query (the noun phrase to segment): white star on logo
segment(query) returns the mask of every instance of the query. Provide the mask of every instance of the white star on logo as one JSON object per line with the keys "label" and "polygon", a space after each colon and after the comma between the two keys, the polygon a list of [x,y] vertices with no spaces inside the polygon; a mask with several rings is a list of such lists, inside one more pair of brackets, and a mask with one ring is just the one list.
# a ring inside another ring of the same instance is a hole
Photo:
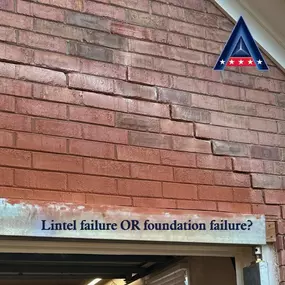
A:
{"label": "white star on logo", "polygon": [[222,60],[219,62],[223,65],[225,62],[226,61]]}
{"label": "white star on logo", "polygon": [[243,64],[244,61],[243,60],[239,60],[239,63],[240,65]]}
{"label": "white star on logo", "polygon": [[230,62],[231,65],[234,64],[234,60],[231,59]]}
{"label": "white star on logo", "polygon": [[248,63],[251,64],[254,62],[251,60],[249,60]]}
{"label": "white star on logo", "polygon": [[262,64],[262,62],[259,58],[258,63],[258,64]]}

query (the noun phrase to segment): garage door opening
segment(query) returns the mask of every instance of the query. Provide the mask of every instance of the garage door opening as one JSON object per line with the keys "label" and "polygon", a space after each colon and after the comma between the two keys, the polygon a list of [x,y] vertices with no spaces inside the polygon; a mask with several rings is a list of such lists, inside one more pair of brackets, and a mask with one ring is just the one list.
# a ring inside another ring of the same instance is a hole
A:
{"label": "garage door opening", "polygon": [[0,285],[110,285],[123,285],[127,284],[138,285],[209,285],[215,283],[221,285],[236,285],[235,259],[228,257],[203,257],[195,256],[189,257],[168,255],[164,256],[154,255],[126,255],[82,254],[50,254],[28,253],[0,253]]}

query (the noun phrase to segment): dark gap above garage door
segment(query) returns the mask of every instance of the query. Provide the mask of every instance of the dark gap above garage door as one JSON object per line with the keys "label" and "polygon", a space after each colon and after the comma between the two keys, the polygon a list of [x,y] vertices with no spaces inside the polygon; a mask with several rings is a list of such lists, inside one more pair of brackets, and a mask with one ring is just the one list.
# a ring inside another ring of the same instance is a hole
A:
{"label": "dark gap above garage door", "polygon": [[181,260],[183,258],[176,256],[127,255],[88,255],[66,254],[26,254],[2,253],[0,256],[0,280],[40,280],[47,279],[54,280],[56,279],[81,280],[81,281],[95,278],[110,279],[125,279],[127,285],[154,272],[162,269]]}

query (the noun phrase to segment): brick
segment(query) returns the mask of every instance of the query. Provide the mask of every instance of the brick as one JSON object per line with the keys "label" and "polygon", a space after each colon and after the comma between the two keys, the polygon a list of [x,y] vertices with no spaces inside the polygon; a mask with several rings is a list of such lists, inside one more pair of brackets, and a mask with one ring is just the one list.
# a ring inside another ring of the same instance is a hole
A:
{"label": "brick", "polygon": [[246,174],[233,173],[218,171],[214,173],[215,186],[216,185],[227,186],[246,187],[250,187],[250,176]]}
{"label": "brick", "polygon": [[73,106],[69,106],[69,119],[74,121],[89,122],[89,123],[107,125],[113,126],[115,122],[114,115],[115,114],[111,111],[102,110],[93,108],[85,107]]}
{"label": "brick", "polygon": [[284,136],[277,134],[259,133],[258,136],[259,136],[259,140],[260,144],[265,145],[273,146],[277,146],[284,147],[285,145],[285,136]]}
{"label": "brick", "polygon": [[255,146],[251,146],[250,149],[251,157],[253,158],[271,160],[281,160],[281,154],[278,148],[274,147]]}
{"label": "brick", "polygon": [[80,59],[60,54],[50,52],[40,51],[39,52],[38,50],[34,52],[34,62],[37,66],[46,67],[52,69],[68,71],[79,71],[80,69]]}
{"label": "brick", "polygon": [[0,62],[0,76],[14,78],[16,77],[16,66],[13,64]]}
{"label": "brick", "polygon": [[118,193],[121,195],[131,196],[144,197],[162,197],[162,191],[161,182],[152,181],[134,180],[119,179],[118,182]]}
{"label": "brick", "polygon": [[68,42],[68,54],[71,55],[85,58],[95,60],[99,60],[107,62],[112,62],[113,53],[112,50],[102,47],[91,45],[84,44],[73,42]]}
{"label": "brick", "polygon": [[172,167],[142,164],[131,164],[131,177],[136,178],[153,180],[168,181],[173,181],[173,172]]}
{"label": "brick", "polygon": [[150,85],[155,85],[165,87],[169,87],[170,83],[170,77],[168,74],[164,74],[152,71],[151,71],[129,67],[128,79],[132,82],[144,83]]}
{"label": "brick", "polygon": [[3,130],[0,130],[0,146],[3,147],[12,147],[14,144],[14,134],[11,132]]}
{"label": "brick", "polygon": [[[7,45],[9,44],[0,43],[0,59],[3,59],[7,61],[12,61],[26,63],[32,63],[33,61],[33,51],[29,49],[17,46]],[[1,19],[0,21],[1,23]]]}
{"label": "brick", "polygon": [[134,97],[152,100],[156,100],[157,98],[156,91],[154,87],[145,86],[129,83],[130,82],[120,81],[116,80],[115,82],[114,93],[120,95],[128,97]]}
{"label": "brick", "polygon": [[82,89],[101,92],[112,93],[113,93],[113,80],[105,78],[97,77],[88,75],[73,73],[68,75],[68,83],[69,87],[78,89]]}
{"label": "brick", "polygon": [[[183,77],[173,76],[172,75],[170,79],[172,83],[172,85],[171,87],[175,89],[187,91],[191,92],[207,94],[208,92],[208,82],[205,82],[205,80],[200,80]],[[170,87],[168,86],[161,86],[164,87]]]}
{"label": "brick", "polygon": [[250,204],[240,203],[236,203],[222,202],[218,202],[218,210],[222,212],[238,213],[242,213],[249,214],[251,213],[251,206]]}
{"label": "brick", "polygon": [[69,142],[69,153],[78,155],[82,156],[86,156],[102,158],[115,158],[115,149],[114,145],[105,143],[91,141],[70,139]]}
{"label": "brick", "polygon": [[66,141],[64,138],[54,137],[36,134],[24,133],[17,133],[16,140],[16,144],[17,148],[25,149],[42,151],[51,152],[57,152],[62,153],[66,152]]}
{"label": "brick", "polygon": [[127,100],[125,98],[110,96],[103,94],[87,92],[83,92],[83,101],[84,105],[89,106],[119,111],[127,112],[128,110]]}
{"label": "brick", "polygon": [[129,143],[132,145],[147,147],[152,147],[156,148],[169,149],[171,148],[172,141],[171,140],[171,136],[166,135],[156,134],[147,133],[139,132],[129,131]]}
{"label": "brick", "polygon": [[13,185],[14,181],[14,170],[12,169],[6,168],[2,168],[1,166],[0,171],[0,185],[6,186],[10,186]]}
{"label": "brick", "polygon": [[223,99],[209,96],[205,96],[196,94],[192,94],[192,106],[195,107],[204,109],[209,110],[218,110],[223,111],[224,107],[224,104]]}
{"label": "brick", "polygon": [[146,13],[149,9],[149,1],[147,0],[110,0],[110,3],[113,4],[124,7],[137,10],[146,11]]}
{"label": "brick", "polygon": [[82,100],[82,94],[78,91],[65,88],[58,87],[45,85],[38,84],[34,84],[33,87],[33,97],[38,99],[51,101],[68,103],[75,104],[81,104]]}
{"label": "brick", "polygon": [[[10,12],[1,11],[1,14],[0,25],[14,27],[22,29],[31,30],[33,29],[33,18],[17,14],[9,13]],[[1,5],[3,1],[3,0],[1,0]],[[6,1],[8,1],[9,0],[4,0]]]}
{"label": "brick", "polygon": [[40,171],[24,170],[16,169],[15,172],[15,185],[22,187],[31,188],[49,189],[60,190],[66,190],[66,175],[62,173],[48,172]]}
{"label": "brick", "polygon": [[211,114],[211,120],[212,124],[225,127],[241,128],[248,129],[249,125],[249,121],[250,121],[248,117],[239,116],[239,115],[230,114],[213,112]]}
{"label": "brick", "polygon": [[39,0],[38,2],[45,4],[56,6],[68,9],[82,11],[83,7],[83,1],[81,0],[75,2],[72,0],[68,0],[64,1],[60,0]]}
{"label": "brick", "polygon": [[6,149],[2,148],[1,150],[0,148],[0,153],[1,159],[0,164],[3,165],[21,167],[31,167],[31,153],[29,152],[18,150],[10,149]]}
{"label": "brick", "polygon": [[[238,87],[227,85],[226,89],[225,86],[225,85],[220,83],[214,82],[209,82],[208,85],[208,89],[209,93],[207,94],[224,98],[236,99],[239,100],[240,98],[240,88]],[[215,60],[216,62],[216,57]]]}
{"label": "brick", "polygon": [[191,121],[205,123],[210,123],[211,119],[211,115],[209,111],[204,110],[200,109],[191,108],[183,106],[182,106],[175,105],[171,106],[171,116],[174,120],[175,119],[186,121]]}
{"label": "brick", "polygon": [[11,112],[14,112],[15,110],[15,98],[11,96],[7,96],[2,94],[0,94],[0,110]]}
{"label": "brick", "polygon": [[213,176],[213,172],[209,170],[194,169],[178,168],[174,168],[174,178],[176,182],[188,183],[197,184],[213,184],[214,181]]}
{"label": "brick", "polygon": [[277,107],[266,105],[257,105],[256,112],[257,110],[257,116],[269,118],[276,119],[284,119],[284,115],[282,107]]}
{"label": "brick", "polygon": [[220,157],[211,155],[207,155],[197,154],[197,167],[200,168],[216,169],[227,170],[231,170],[232,168],[232,166],[231,159],[226,157]]}
{"label": "brick", "polygon": [[31,118],[26,116],[15,114],[5,113],[1,113],[0,111],[0,128],[12,130],[18,130],[27,131],[31,131]]}
{"label": "brick", "polygon": [[103,31],[109,32],[110,30],[110,20],[91,15],[83,14],[71,11],[66,11],[66,23],[69,24],[82,27]]}
{"label": "brick", "polygon": [[[285,99],[283,94],[274,94],[276,97],[277,105],[281,107],[285,107]],[[283,79],[283,74],[282,77]]]}
{"label": "brick", "polygon": [[254,172],[259,172],[263,173],[264,172],[264,168],[263,161],[255,159],[241,158],[232,158],[233,160],[233,167],[234,171],[241,172],[249,172],[247,173]]}
{"label": "brick", "polygon": [[182,105],[191,106],[191,98],[192,94],[190,93],[176,90],[163,88],[158,88],[159,100],[160,101],[167,103]]}
{"label": "brick", "polygon": [[102,126],[84,125],[83,128],[83,135],[85,139],[93,140],[97,141],[112,142],[116,143],[127,144],[128,142],[128,131],[119,129],[106,127]]}
{"label": "brick", "polygon": [[168,19],[154,15],[149,14],[131,10],[128,10],[126,14],[126,22],[128,23],[151,28],[163,30],[167,29],[168,25]]}
{"label": "brick", "polygon": [[176,201],[173,199],[164,199],[152,198],[148,198],[134,197],[133,200],[133,206],[137,207],[148,208],[159,208],[166,209],[170,208],[171,209],[175,209],[176,207]]}
{"label": "brick", "polygon": [[35,32],[61,37],[69,39],[73,39],[77,40],[82,41],[85,39],[86,33],[81,29],[77,27],[66,25],[62,23],[55,22],[34,18],[34,24],[33,31]]}
{"label": "brick", "polygon": [[139,101],[130,99],[126,102],[128,102],[128,112],[133,113],[139,114],[148,115],[159,117],[167,118],[171,115],[169,113],[169,109],[168,105],[164,104],[156,103],[152,103],[143,101]]}
{"label": "brick", "polygon": [[69,174],[67,175],[68,183],[68,187],[69,191],[89,193],[108,194],[117,194],[116,183],[115,179],[112,178],[102,177],[93,176],[85,175]]}
{"label": "brick", "polygon": [[263,205],[252,205],[252,213],[254,214],[270,216],[281,217],[281,210],[279,206]]}
{"label": "brick", "polygon": [[238,202],[253,203],[264,203],[263,198],[262,191],[258,190],[253,190],[249,188],[233,188],[234,200],[234,201]]}
{"label": "brick", "polygon": [[[208,67],[195,65],[193,64],[187,64],[187,74],[189,77],[202,79],[206,78],[211,81],[216,81],[221,82],[221,74],[217,73],[212,69]],[[204,59],[202,56],[203,55],[201,52],[200,54],[202,58],[202,62],[203,64],[205,60]],[[208,101],[202,100],[205,105],[207,102]],[[218,101],[218,99],[216,99],[217,102],[215,102],[217,105]],[[214,98],[211,99],[214,101]],[[190,41],[191,43],[191,38]]]}
{"label": "brick", "polygon": [[282,122],[278,122],[278,132],[282,134],[285,134],[285,122],[280,121]]}
{"label": "brick", "polygon": [[229,134],[229,140],[231,141],[245,143],[254,144],[258,144],[259,142],[258,137],[258,133],[254,131],[243,130],[239,129],[230,129],[228,130]]}
{"label": "brick", "polygon": [[282,92],[282,83],[279,81],[271,79],[269,79],[261,77],[255,77],[254,80],[254,86],[253,84],[254,89],[257,89],[266,91],[270,91],[278,93]]}
{"label": "brick", "polygon": [[21,79],[32,81],[49,84],[53,85],[64,86],[66,85],[66,77],[64,73],[56,71],[41,68],[29,66],[25,66],[21,65],[23,66],[18,66],[18,78]]}
{"label": "brick", "polygon": [[[97,61],[93,60],[81,59],[81,72],[93,75],[108,77],[122,79],[126,79],[126,73],[127,67],[120,65]],[[116,92],[115,92],[117,94],[121,94]],[[117,81],[120,82],[124,82],[122,81]],[[147,87],[144,88],[147,89]]]}
{"label": "brick", "polygon": [[65,105],[63,104],[54,103],[36,100],[24,99],[18,98],[16,102],[17,102],[17,112],[20,113],[28,115],[38,116],[43,117],[47,117],[61,119],[66,119],[67,117],[67,110]]}
{"label": "brick", "polygon": [[277,251],[280,251],[284,249],[284,240],[283,236],[278,235],[277,238],[276,245]]}
{"label": "brick", "polygon": [[226,100],[224,101],[225,107],[225,111],[229,113],[239,114],[248,115],[255,115],[257,114],[256,109],[256,104],[251,103],[247,102],[243,102],[231,100]]}
{"label": "brick", "polygon": [[169,29],[171,32],[175,32],[184,34],[189,35],[194,37],[205,38],[205,29],[204,27],[188,23],[178,21],[170,19],[169,22]]}
{"label": "brick", "polygon": [[246,101],[248,101],[260,103],[269,104],[274,105],[275,103],[275,96],[271,93],[255,90],[249,89],[245,89],[245,95]]}
{"label": "brick", "polygon": [[23,14],[40,18],[52,20],[60,22],[64,22],[64,12],[63,10],[48,6],[42,5],[35,3],[30,3],[20,0],[19,0],[17,4],[17,12]]}
{"label": "brick", "polygon": [[32,84],[28,82],[20,81],[12,79],[2,78],[0,78],[0,93],[18,96],[25,97],[32,97]]}
{"label": "brick", "polygon": [[101,4],[100,3],[96,3],[92,1],[86,1],[84,7],[84,12],[85,12],[99,16],[111,18],[122,21],[125,21],[126,18],[126,14],[125,9],[114,6]]}
{"label": "brick", "polygon": [[0,38],[2,41],[9,42],[16,42],[16,33],[15,29],[6,27],[0,27]]}
{"label": "brick", "polygon": [[153,41],[158,42],[163,42],[163,43],[167,42],[167,32],[166,32],[159,30],[152,29],[144,27],[137,26],[119,22],[112,22],[111,25],[111,32],[114,34],[118,34],[124,36]]}
{"label": "brick", "polygon": [[164,182],[163,185],[163,197],[167,198],[196,200],[198,198],[197,191],[197,186],[195,185],[188,184],[172,183],[168,183]]}
{"label": "brick", "polygon": [[[225,84],[241,86],[242,87],[247,87],[252,88],[253,84],[253,77],[243,74],[234,72],[226,71],[221,75],[223,83]],[[244,111],[242,104],[237,103],[237,108],[235,109],[236,108],[232,105],[230,106],[236,110],[240,110],[240,109]],[[249,107],[254,104],[248,103]]]}
{"label": "brick", "polygon": [[8,0],[1,0],[0,4],[0,8],[1,10],[14,11],[14,3],[12,1]]}
{"label": "brick", "polygon": [[219,155],[241,156],[249,156],[249,149],[248,145],[237,143],[230,142],[216,141],[212,141],[213,149],[213,153]]}
{"label": "brick", "polygon": [[66,52],[66,41],[62,39],[50,36],[38,34],[26,31],[19,31],[19,43],[23,45],[31,46],[32,47],[43,49],[64,53]]}
{"label": "brick", "polygon": [[277,233],[280,234],[284,235],[285,233],[285,222],[281,221],[278,221],[277,224]]}
{"label": "brick", "polygon": [[264,195],[266,205],[267,204],[281,204],[279,205],[285,204],[285,190],[266,190],[265,192],[264,190]]}
{"label": "brick", "polygon": [[82,132],[81,127],[78,123],[50,120],[44,120],[36,119],[35,122],[35,130],[37,133],[53,135],[60,136],[72,137],[81,138],[82,136]]}
{"label": "brick", "polygon": [[176,166],[195,167],[196,167],[196,154],[192,153],[189,153],[174,151],[161,150],[160,153],[161,159],[161,163],[165,165]]}
{"label": "brick", "polygon": [[160,128],[162,133],[178,135],[185,136],[193,136],[193,130],[194,132],[193,124],[189,123],[177,122],[170,120],[160,120]]}
{"label": "brick", "polygon": [[216,211],[217,209],[216,202],[208,201],[198,201],[182,200],[178,200],[177,203],[177,208],[180,209],[195,210]]}
{"label": "brick", "polygon": [[160,129],[159,120],[155,118],[153,118],[142,116],[129,114],[121,113],[117,113],[116,116],[116,127],[124,128],[133,130],[146,131],[155,132],[159,132]]}
{"label": "brick", "polygon": [[282,187],[282,177],[273,175],[261,174],[253,174],[251,175],[252,179],[252,186],[253,188],[272,189],[281,189]]}
{"label": "brick", "polygon": [[199,199],[203,200],[222,201],[233,201],[233,189],[229,187],[221,187],[213,186],[199,185],[198,188],[198,193]]}
{"label": "brick", "polygon": [[196,123],[195,126],[195,135],[197,138],[214,139],[224,140],[228,140],[228,128],[226,128],[210,125]]}
{"label": "brick", "polygon": [[111,176],[125,177],[129,177],[130,175],[129,165],[126,163],[108,160],[104,160],[89,158],[84,158],[84,172],[90,174],[102,175]]}
{"label": "brick", "polygon": [[283,162],[272,162],[273,166],[273,171],[272,173],[274,174],[285,175],[285,163]]}
{"label": "brick", "polygon": [[160,164],[160,154],[159,150],[147,148],[129,146],[117,145],[116,150],[117,148],[117,158],[120,160],[126,161],[143,162],[156,164]]}
{"label": "brick", "polygon": [[210,153],[211,153],[211,145],[210,141],[200,140],[193,138],[177,137],[173,137],[173,149],[175,150],[191,152]]}
{"label": "brick", "polygon": [[90,194],[86,194],[86,203],[89,205],[105,205],[124,206],[131,206],[132,204],[132,199],[129,197],[104,195]]}
{"label": "brick", "polygon": [[33,167],[37,169],[41,169],[57,171],[76,172],[83,172],[83,163],[82,158],[68,155],[49,154],[43,153],[33,153]]}
{"label": "brick", "polygon": [[263,131],[270,132],[277,132],[277,125],[276,121],[263,119],[259,118],[255,118],[251,117],[249,121],[249,128],[253,130]]}

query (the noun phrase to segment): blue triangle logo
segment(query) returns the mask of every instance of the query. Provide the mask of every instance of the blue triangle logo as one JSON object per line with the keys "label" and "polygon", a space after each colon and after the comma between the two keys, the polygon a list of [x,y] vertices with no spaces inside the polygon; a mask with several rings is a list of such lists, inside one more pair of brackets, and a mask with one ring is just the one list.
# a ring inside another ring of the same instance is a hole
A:
{"label": "blue triangle logo", "polygon": [[233,30],[228,41],[225,46],[213,70],[217,70],[221,71],[224,70],[226,66],[238,66],[255,67],[261,71],[268,71],[269,69],[259,49],[248,28],[243,18],[244,17],[240,17]]}

